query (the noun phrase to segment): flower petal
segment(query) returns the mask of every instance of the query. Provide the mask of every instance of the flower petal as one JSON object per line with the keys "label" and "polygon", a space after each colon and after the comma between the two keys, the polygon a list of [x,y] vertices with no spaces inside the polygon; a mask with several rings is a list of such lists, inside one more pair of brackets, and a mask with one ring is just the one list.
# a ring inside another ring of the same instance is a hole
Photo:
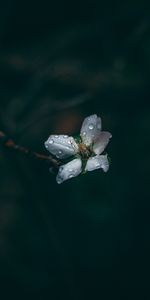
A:
{"label": "flower petal", "polygon": [[101,154],[104,150],[106,147],[108,143],[110,138],[112,137],[111,133],[103,131],[100,134],[100,135],[96,141],[95,142],[93,146],[93,150],[95,154]]}
{"label": "flower petal", "polygon": [[109,162],[107,156],[108,155],[96,155],[98,156],[91,157],[88,159],[85,169],[85,171],[92,171],[96,169],[102,168],[104,172],[107,172],[109,168]]}
{"label": "flower petal", "polygon": [[82,167],[82,163],[80,158],[76,158],[78,159],[75,159],[66,164],[59,167],[59,169],[56,179],[57,183],[60,184],[64,181],[72,178],[77,176],[81,173]]}
{"label": "flower petal", "polygon": [[80,135],[84,144],[87,146],[91,145],[98,137],[101,131],[101,118],[94,114],[84,119],[83,123],[81,128]]}
{"label": "flower petal", "polygon": [[71,156],[76,154],[78,151],[78,146],[75,141],[73,137],[69,137],[68,135],[51,135],[45,143],[45,146],[47,150],[58,158],[60,159],[64,159]]}

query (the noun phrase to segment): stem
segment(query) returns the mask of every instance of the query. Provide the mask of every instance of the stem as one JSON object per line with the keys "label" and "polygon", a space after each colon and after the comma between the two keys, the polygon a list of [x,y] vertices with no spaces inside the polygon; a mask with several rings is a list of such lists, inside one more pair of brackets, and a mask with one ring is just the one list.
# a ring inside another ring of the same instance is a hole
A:
{"label": "stem", "polygon": [[3,145],[3,146],[16,151],[21,153],[25,155],[38,160],[41,161],[45,162],[49,164],[53,167],[58,169],[60,165],[60,161],[56,159],[51,156],[47,156],[30,150],[26,148],[16,144],[12,139],[7,136],[4,132],[0,131],[0,141],[2,141]]}

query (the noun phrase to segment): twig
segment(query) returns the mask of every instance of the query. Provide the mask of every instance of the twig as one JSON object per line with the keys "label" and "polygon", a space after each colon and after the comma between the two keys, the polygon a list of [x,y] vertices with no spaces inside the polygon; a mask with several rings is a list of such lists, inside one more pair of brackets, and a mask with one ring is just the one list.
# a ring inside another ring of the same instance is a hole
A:
{"label": "twig", "polygon": [[38,160],[41,161],[48,163],[51,167],[58,168],[59,168],[60,164],[60,162],[61,161],[57,160],[51,156],[47,156],[30,150],[26,148],[16,144],[12,139],[7,136],[4,132],[0,131],[0,141],[2,142],[3,146],[16,151],[26,155],[30,157]]}

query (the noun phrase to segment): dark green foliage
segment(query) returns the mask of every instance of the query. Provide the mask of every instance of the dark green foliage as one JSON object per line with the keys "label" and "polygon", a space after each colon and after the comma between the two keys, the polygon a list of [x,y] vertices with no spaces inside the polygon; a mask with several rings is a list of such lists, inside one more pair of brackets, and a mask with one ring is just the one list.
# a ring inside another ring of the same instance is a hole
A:
{"label": "dark green foliage", "polygon": [[149,85],[150,71],[150,5],[148,1],[80,1],[30,2],[29,1],[1,1],[0,18],[0,130],[4,131],[18,143],[33,150],[47,154],[43,143],[51,133],[75,135],[79,132],[83,118],[93,113],[101,116],[104,129],[110,131],[113,137],[106,150],[112,160],[110,171],[106,174],[101,171],[90,172],[85,176],[80,176],[61,185],[57,185],[54,175],[50,173],[46,165],[11,152],[7,149],[0,148],[0,251],[1,299],[59,299],[63,300],[128,299],[149,299],[149,281],[150,213],[149,180],[150,158],[149,152],[150,140],[150,89]]}

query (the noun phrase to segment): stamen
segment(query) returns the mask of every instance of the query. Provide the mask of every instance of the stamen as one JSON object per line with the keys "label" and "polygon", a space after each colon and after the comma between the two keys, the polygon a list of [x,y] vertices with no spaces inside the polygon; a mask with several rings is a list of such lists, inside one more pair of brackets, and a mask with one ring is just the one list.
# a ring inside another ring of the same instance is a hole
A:
{"label": "stamen", "polygon": [[79,152],[82,158],[89,158],[90,157],[92,153],[91,149],[84,144],[82,143],[80,143],[79,146]]}

